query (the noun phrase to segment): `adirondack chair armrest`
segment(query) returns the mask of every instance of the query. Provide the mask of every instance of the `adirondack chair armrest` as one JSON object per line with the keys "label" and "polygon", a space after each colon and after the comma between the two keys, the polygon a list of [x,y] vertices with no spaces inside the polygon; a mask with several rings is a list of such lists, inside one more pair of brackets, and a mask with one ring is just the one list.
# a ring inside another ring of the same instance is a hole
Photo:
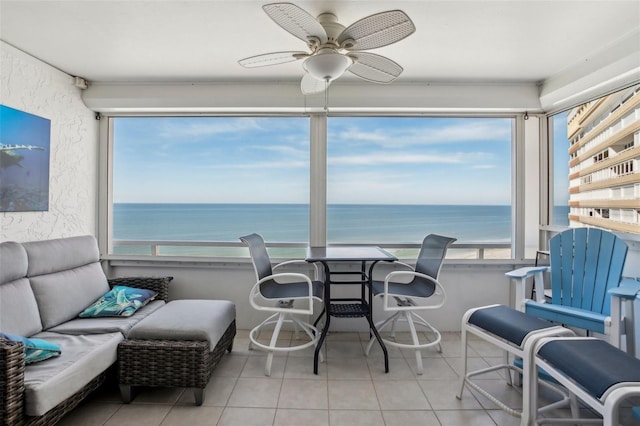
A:
{"label": "adirondack chair armrest", "polygon": [[637,279],[629,278],[623,278],[621,281],[619,286],[611,289],[607,292],[613,297],[617,297],[625,299],[633,299],[640,295],[640,283]]}
{"label": "adirondack chair armrest", "polygon": [[511,278],[516,279],[525,279],[533,276],[538,273],[542,272],[546,272],[551,268],[548,266],[539,266],[535,267],[525,267],[514,270],[506,273],[505,275]]}
{"label": "adirondack chair armrest", "polygon": [[[621,348],[621,335],[626,333],[627,339],[627,352],[635,356],[635,339],[633,333],[627,333],[627,330],[633,329],[634,315],[633,302],[636,298],[640,298],[640,280],[632,278],[623,278],[620,282],[619,286],[611,289],[607,292],[611,297],[611,343],[615,346]],[[627,305],[627,311],[623,314],[623,304]]]}
{"label": "adirondack chair armrest", "polygon": [[539,266],[535,267],[523,267],[507,273],[505,275],[510,278],[512,283],[516,284],[516,292],[515,296],[516,310],[525,311],[526,291],[526,280],[531,277],[535,277],[536,297],[537,301],[541,303],[545,303],[544,290],[544,280],[543,273],[549,270],[549,266]]}

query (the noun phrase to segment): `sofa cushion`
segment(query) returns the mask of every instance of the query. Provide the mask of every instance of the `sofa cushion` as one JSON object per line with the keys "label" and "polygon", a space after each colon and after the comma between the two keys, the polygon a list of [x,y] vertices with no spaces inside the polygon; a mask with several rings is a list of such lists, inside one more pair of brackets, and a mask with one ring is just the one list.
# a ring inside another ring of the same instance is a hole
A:
{"label": "sofa cushion", "polygon": [[63,271],[72,269],[100,261],[100,256],[98,246],[94,236],[82,236],[22,243],[28,257],[28,271],[27,276],[31,277]]}
{"label": "sofa cushion", "polygon": [[43,330],[42,329],[41,318],[33,291],[28,279],[24,278],[5,283],[0,285],[0,330],[4,332],[25,336],[30,336]]}
{"label": "sofa cushion", "polygon": [[109,290],[109,284],[98,262],[72,269],[29,278],[39,308],[43,329],[49,328],[76,317],[79,313]]}
{"label": "sofa cushion", "polygon": [[43,339],[32,338],[28,338],[7,333],[0,332],[0,338],[15,342],[20,342],[23,344],[25,357],[24,358],[26,364],[42,361],[60,355],[61,349],[59,346]]}
{"label": "sofa cushion", "polygon": [[55,343],[62,348],[61,356],[26,366],[24,375],[25,389],[25,413],[30,416],[38,416],[42,415],[77,392],[116,361],[117,346],[124,339],[121,333],[98,334],[94,335],[74,336],[48,332],[43,332],[33,336]]}
{"label": "sofa cushion", "polygon": [[24,248],[18,242],[5,242],[0,244],[0,285],[22,278],[26,277],[28,265],[27,254]]}
{"label": "sofa cushion", "polygon": [[157,300],[149,303],[145,306],[136,311],[134,315],[130,317],[113,317],[91,318],[76,318],[58,325],[47,330],[53,332],[76,335],[93,334],[120,332],[126,337],[132,327],[137,323],[166,304],[161,300]]}
{"label": "sofa cushion", "polygon": [[79,315],[82,318],[103,317],[107,316],[128,317],[132,316],[138,309],[144,306],[155,298],[158,293],[152,290],[122,286],[115,286],[95,302],[82,311]]}
{"label": "sofa cushion", "polygon": [[0,243],[0,330],[9,333],[25,336],[29,336],[43,330],[37,304],[29,282],[26,278],[27,270],[27,253],[21,245],[15,242]]}

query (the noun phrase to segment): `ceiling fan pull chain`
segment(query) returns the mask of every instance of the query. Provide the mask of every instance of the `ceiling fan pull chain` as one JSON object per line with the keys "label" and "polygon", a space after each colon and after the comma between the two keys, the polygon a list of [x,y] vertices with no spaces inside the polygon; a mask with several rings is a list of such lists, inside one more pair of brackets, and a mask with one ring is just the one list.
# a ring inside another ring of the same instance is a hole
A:
{"label": "ceiling fan pull chain", "polygon": [[325,101],[325,107],[324,105],[325,114],[328,114],[328,94],[329,82],[329,78],[325,78]]}

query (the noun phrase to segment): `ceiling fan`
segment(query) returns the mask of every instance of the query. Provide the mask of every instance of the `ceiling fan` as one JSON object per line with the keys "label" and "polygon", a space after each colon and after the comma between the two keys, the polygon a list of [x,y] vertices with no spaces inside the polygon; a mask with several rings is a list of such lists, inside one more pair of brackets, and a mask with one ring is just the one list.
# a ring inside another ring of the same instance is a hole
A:
{"label": "ceiling fan", "polygon": [[271,19],[290,33],[307,43],[310,52],[300,51],[286,51],[263,54],[241,59],[238,63],[247,68],[275,65],[304,59],[303,66],[305,73],[300,84],[303,94],[319,93],[327,89],[330,83],[339,77],[347,70],[364,80],[385,84],[392,82],[401,74],[403,68],[395,62],[383,56],[362,51],[382,47],[399,41],[415,32],[415,26],[409,17],[400,10],[387,11],[368,16],[346,27],[337,22],[337,16],[331,13],[321,13],[317,19],[296,5],[289,3],[274,3],[264,5],[263,9]]}

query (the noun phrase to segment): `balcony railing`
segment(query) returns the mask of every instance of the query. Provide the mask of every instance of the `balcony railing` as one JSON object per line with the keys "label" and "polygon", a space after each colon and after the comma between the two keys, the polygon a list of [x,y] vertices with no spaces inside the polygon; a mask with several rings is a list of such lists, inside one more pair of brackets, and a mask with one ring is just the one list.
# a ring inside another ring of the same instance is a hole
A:
{"label": "balcony railing", "polygon": [[[117,240],[113,239],[111,254],[118,255],[144,256],[161,257],[165,256],[178,257],[236,258],[250,257],[248,251],[241,242],[217,241],[183,241]],[[448,250],[447,259],[470,259],[474,260],[495,259],[511,259],[511,243],[507,242],[466,243],[460,242],[455,244]],[[304,257],[307,243],[282,242],[268,242],[267,246],[273,258],[299,258]],[[375,245],[391,252],[399,258],[408,259],[416,258],[420,248],[420,244],[378,243],[337,243],[331,245]]]}

